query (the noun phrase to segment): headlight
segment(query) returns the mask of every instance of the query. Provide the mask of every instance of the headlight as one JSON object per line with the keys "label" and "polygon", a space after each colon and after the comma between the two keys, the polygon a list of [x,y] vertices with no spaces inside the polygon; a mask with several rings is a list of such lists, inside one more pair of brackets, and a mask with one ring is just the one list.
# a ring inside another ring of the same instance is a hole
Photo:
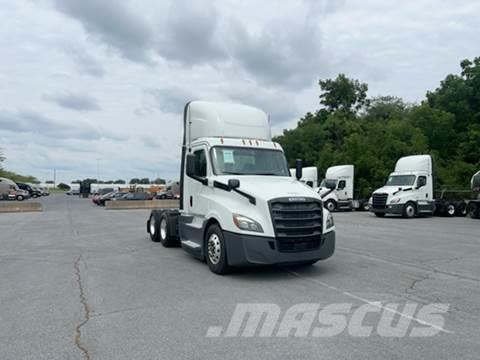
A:
{"label": "headlight", "polygon": [[263,229],[259,223],[252,219],[248,217],[238,214],[233,213],[233,221],[234,223],[239,229],[249,231],[255,232],[259,232],[263,233]]}
{"label": "headlight", "polygon": [[334,222],[332,214],[329,212],[327,217],[326,224],[326,228],[327,230],[334,226]]}
{"label": "headlight", "polygon": [[400,198],[398,197],[394,197],[396,198],[392,198],[390,201],[391,204],[394,204],[400,202]]}
{"label": "headlight", "polygon": [[371,196],[368,201],[368,204],[372,205],[373,202],[373,198]]}

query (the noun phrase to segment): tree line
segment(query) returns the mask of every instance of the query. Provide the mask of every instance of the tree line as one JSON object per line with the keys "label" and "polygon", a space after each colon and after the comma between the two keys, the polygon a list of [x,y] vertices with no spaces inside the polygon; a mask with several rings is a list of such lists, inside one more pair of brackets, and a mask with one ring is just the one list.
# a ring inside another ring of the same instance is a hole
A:
{"label": "tree line", "polygon": [[343,164],[354,164],[356,169],[356,185],[362,196],[368,196],[374,189],[383,185],[388,174],[393,171],[396,160],[402,156],[418,154],[431,154],[434,160],[435,182],[440,188],[456,190],[467,189],[472,175],[480,169],[480,56],[471,61],[463,60],[460,64],[461,70],[460,74],[450,74],[442,81],[437,89],[427,92],[425,100],[418,104],[410,104],[397,97],[383,96],[372,98],[367,97],[368,85],[340,74],[334,79],[319,80],[320,92],[319,99],[320,109],[313,112],[308,112],[298,121],[296,129],[284,130],[283,134],[274,138],[284,148],[290,167],[294,167],[295,159],[300,158],[304,160],[304,166],[317,166],[322,177],[328,167]]}

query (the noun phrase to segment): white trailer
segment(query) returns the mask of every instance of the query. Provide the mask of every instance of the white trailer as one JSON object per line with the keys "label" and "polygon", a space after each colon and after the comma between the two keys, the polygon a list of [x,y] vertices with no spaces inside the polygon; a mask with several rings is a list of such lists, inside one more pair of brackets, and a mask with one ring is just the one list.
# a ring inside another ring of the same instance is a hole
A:
{"label": "white trailer", "polygon": [[[313,189],[290,177],[285,156],[280,145],[272,141],[268,115],[260,109],[244,105],[198,101],[186,104],[184,111],[184,134],[181,160],[180,209],[152,210],[147,222],[147,229],[152,241],[159,241],[166,247],[180,244],[185,251],[198,258],[206,260],[211,271],[218,274],[226,273],[231,266],[239,266],[269,264],[310,264],[333,255],[335,247],[335,229],[332,216],[323,206],[320,196]],[[297,162],[297,179],[301,178],[301,162]]]}

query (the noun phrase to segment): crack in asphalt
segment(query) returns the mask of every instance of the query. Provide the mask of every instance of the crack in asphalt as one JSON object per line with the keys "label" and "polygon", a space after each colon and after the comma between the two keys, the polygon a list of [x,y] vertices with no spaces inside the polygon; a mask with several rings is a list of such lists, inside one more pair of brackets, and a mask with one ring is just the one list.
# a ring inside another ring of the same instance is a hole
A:
{"label": "crack in asphalt", "polygon": [[86,325],[90,318],[90,310],[87,299],[85,294],[81,276],[80,263],[83,255],[80,255],[74,263],[74,267],[77,280],[77,284],[79,289],[80,297],[80,303],[82,304],[84,312],[84,320],[77,325],[75,329],[76,334],[75,337],[75,344],[80,351],[84,354],[86,360],[90,360],[90,355],[87,347],[81,341],[81,328]]}
{"label": "crack in asphalt", "polygon": [[418,284],[431,278],[435,271],[433,271],[419,278],[413,279],[413,280],[409,286],[405,289],[405,292],[410,294],[411,293],[415,291],[415,288]]}

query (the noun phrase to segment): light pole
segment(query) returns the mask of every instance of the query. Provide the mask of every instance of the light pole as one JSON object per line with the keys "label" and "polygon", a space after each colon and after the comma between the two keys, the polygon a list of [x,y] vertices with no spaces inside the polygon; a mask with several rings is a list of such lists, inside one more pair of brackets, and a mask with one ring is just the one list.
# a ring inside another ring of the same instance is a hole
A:
{"label": "light pole", "polygon": [[97,161],[97,183],[101,182],[100,181],[100,160],[102,159],[98,158],[96,159]]}

